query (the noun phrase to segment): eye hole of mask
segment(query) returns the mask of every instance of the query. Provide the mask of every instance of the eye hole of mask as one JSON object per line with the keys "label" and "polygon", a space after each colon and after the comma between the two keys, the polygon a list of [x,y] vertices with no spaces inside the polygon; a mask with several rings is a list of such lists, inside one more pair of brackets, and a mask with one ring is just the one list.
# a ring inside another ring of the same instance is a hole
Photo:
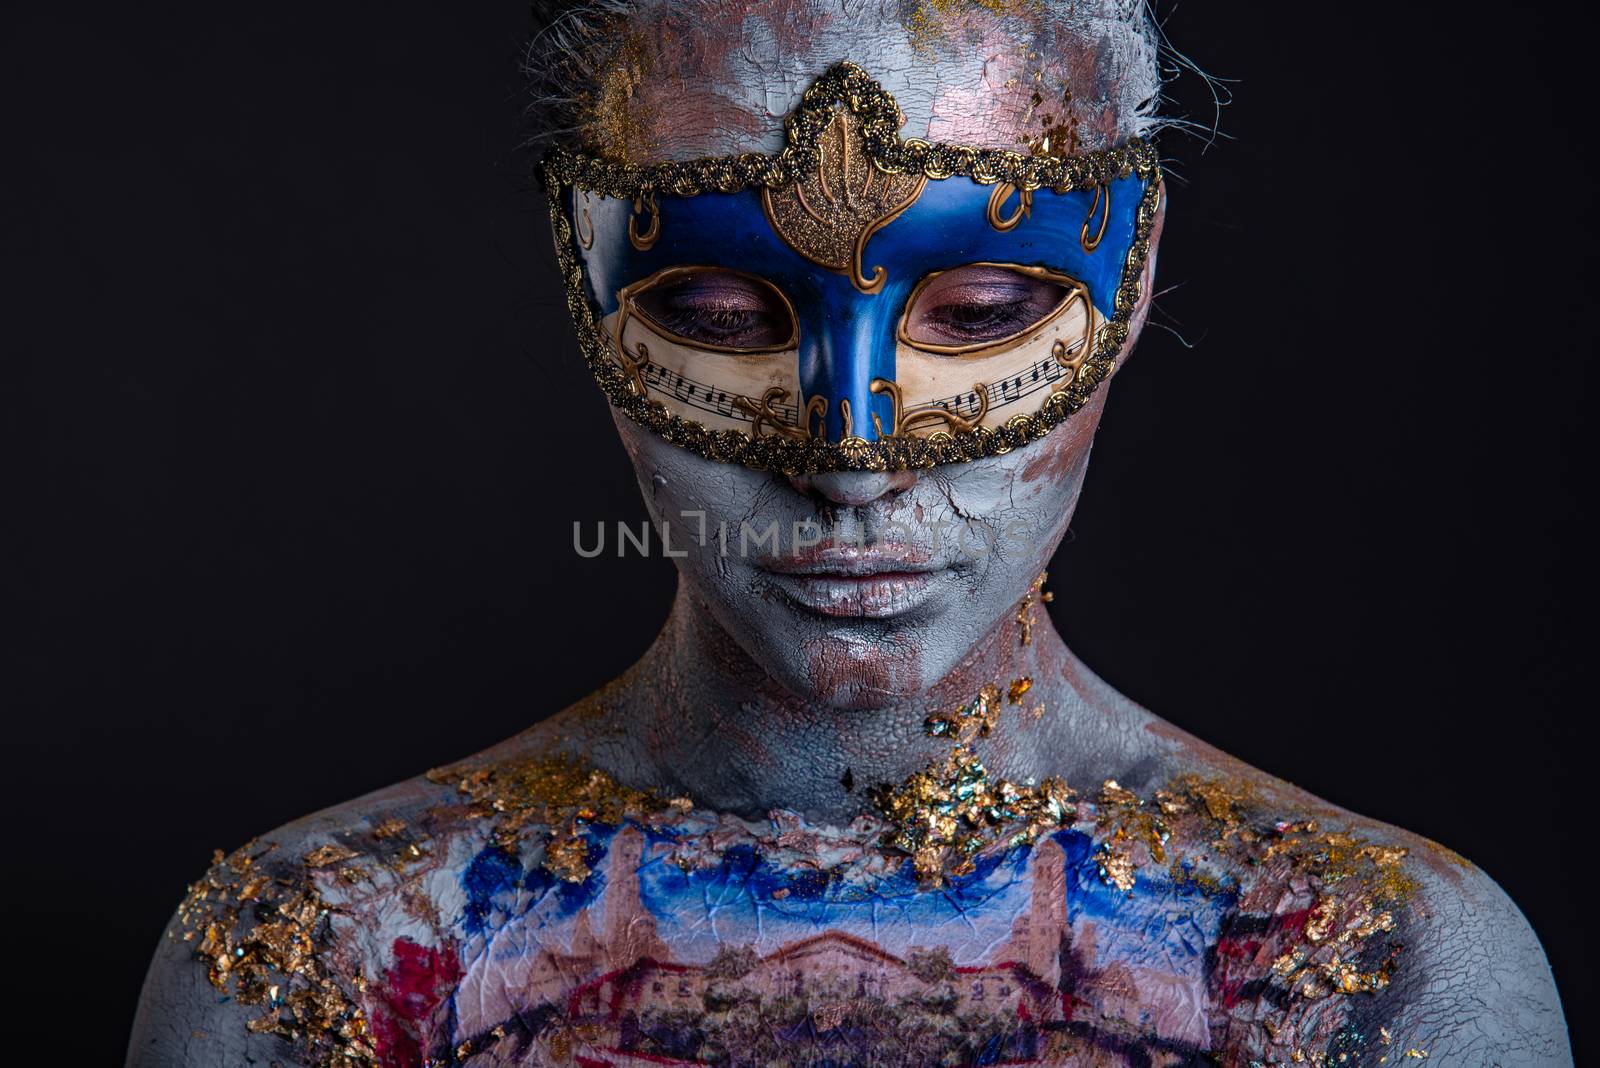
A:
{"label": "eye hole of mask", "polygon": [[1055,316],[1085,290],[1070,278],[1037,269],[991,264],[973,264],[928,275],[913,290],[900,323],[899,338],[912,346],[938,352],[969,351],[1021,337]]}
{"label": "eye hole of mask", "polygon": [[771,283],[755,276],[722,268],[687,267],[667,269],[630,297],[634,311],[673,339],[698,347],[738,353],[773,351],[795,346],[797,337],[796,319],[790,303]]}

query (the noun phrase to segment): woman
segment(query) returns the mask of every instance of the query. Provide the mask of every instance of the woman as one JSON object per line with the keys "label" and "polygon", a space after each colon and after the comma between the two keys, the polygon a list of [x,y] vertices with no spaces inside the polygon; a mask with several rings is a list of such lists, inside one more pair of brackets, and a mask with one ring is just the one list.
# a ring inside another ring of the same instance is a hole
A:
{"label": "woman", "polygon": [[1116,694],[1071,654],[1043,611],[1045,566],[1071,519],[1110,379],[1135,346],[1150,298],[1165,193],[1151,135],[1160,86],[1154,30],[1141,2],[1066,3],[592,2],[552,11],[531,55],[557,252],[584,355],[606,393],[659,534],[681,572],[677,600],[661,636],[632,669],[585,700],[483,754],[279,829],[222,858],[191,890],[153,964],[130,1048],[130,1065],[1130,1064],[1569,1064],[1560,1006],[1538,941],[1487,876],[1440,846],[1338,809],[1208,747]]}

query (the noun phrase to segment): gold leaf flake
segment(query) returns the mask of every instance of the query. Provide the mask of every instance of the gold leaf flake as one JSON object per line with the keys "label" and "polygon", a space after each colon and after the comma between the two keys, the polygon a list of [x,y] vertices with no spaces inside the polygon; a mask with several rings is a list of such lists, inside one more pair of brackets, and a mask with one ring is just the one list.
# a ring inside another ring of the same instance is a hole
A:
{"label": "gold leaf flake", "polygon": [[308,852],[303,858],[306,865],[312,868],[322,868],[354,858],[360,855],[355,851],[334,843],[328,843]]}

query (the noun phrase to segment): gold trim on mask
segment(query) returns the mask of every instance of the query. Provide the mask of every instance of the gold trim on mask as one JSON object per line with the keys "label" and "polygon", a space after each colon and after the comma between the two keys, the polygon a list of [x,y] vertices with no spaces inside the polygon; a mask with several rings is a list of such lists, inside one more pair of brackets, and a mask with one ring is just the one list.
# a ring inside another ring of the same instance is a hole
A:
{"label": "gold trim on mask", "polygon": [[[1068,389],[1076,382],[1090,351],[1089,345],[1068,346],[1062,339],[1057,339],[1052,345],[1051,356],[1065,369],[1069,372],[1068,377],[1052,387],[1052,393],[1060,393]],[[1075,349],[1077,350],[1075,355],[1068,355]]]}
{"label": "gold trim on mask", "polygon": [[644,375],[650,364],[650,352],[645,342],[638,342],[634,354],[629,354],[619,341],[618,346],[619,362],[628,381],[629,388],[637,395],[642,397],[647,395],[647,386]]}
{"label": "gold trim on mask", "polygon": [[895,437],[911,433],[920,424],[943,423],[949,430],[971,432],[982,423],[989,410],[989,385],[980,382],[973,385],[973,392],[978,399],[978,410],[971,420],[937,402],[905,407],[901,387],[893,380],[874,378],[869,387],[873,394],[886,394],[890,397],[893,411],[890,429],[886,435],[879,416],[874,412],[872,418],[879,436]]}
{"label": "gold trim on mask", "polygon": [[[633,210],[628,222],[628,235],[631,243],[636,250],[647,251],[654,246],[660,234],[661,223],[659,209],[653,193],[647,191],[633,198]],[[645,233],[640,234],[637,229],[637,222],[639,214],[647,209],[650,215],[650,223]]]}
{"label": "gold trim on mask", "polygon": [[767,389],[759,403],[755,402],[744,396],[735,396],[732,401],[734,407],[748,415],[752,421],[752,436],[757,439],[764,438],[763,427],[770,427],[774,435],[804,441],[811,437],[810,428],[815,419],[826,417],[828,403],[825,397],[815,395],[805,404],[799,426],[789,424],[774,405],[787,405],[790,392],[779,385]]}
{"label": "gold trim on mask", "polygon": [[[580,247],[586,251],[592,250],[595,238],[594,225],[586,202],[577,212],[575,216],[574,227],[576,238]],[[578,225],[576,219],[581,218],[583,225]]]}
{"label": "gold trim on mask", "polygon": [[[1111,206],[1111,190],[1110,183],[1100,183],[1095,186],[1092,200],[1080,232],[1080,245],[1084,252],[1091,253],[1097,249],[1104,238],[1109,222]],[[1093,238],[1089,238],[1089,228],[1097,209],[1102,209],[1100,224],[1097,232]]]}
{"label": "gold trim on mask", "polygon": [[[1000,232],[1007,232],[1013,229],[1026,217],[1031,217],[1033,190],[1021,189],[1008,182],[1001,182],[996,185],[989,199],[986,211],[987,220],[994,229]],[[1014,192],[1019,195],[1017,210],[1008,216],[1002,216],[999,211]]]}

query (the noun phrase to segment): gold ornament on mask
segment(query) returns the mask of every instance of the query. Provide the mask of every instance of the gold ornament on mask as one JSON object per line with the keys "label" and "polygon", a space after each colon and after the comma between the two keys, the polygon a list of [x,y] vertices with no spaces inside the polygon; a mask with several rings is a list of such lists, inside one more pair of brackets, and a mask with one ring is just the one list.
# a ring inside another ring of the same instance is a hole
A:
{"label": "gold ornament on mask", "polygon": [[848,110],[838,109],[817,145],[818,167],[813,173],[779,189],[763,188],[762,203],[771,227],[785,243],[812,263],[846,275],[860,292],[877,293],[888,277],[883,266],[875,266],[869,278],[861,265],[865,247],[870,237],[917,201],[927,180],[923,175],[883,172],[873,162],[863,142],[860,120]]}
{"label": "gold ornament on mask", "polygon": [[[1108,227],[1111,202],[1111,188],[1109,183],[1101,183],[1094,186],[1093,198],[1080,231],[1080,245],[1084,252],[1093,253],[1104,239]],[[1089,232],[1097,211],[1100,213],[1099,227],[1092,238]]]}
{"label": "gold ornament on mask", "polygon": [[[634,198],[633,211],[628,223],[628,235],[631,243],[636,250],[647,251],[654,245],[659,237],[661,227],[659,210],[653,192],[646,192]],[[637,228],[638,216],[647,210],[650,216],[650,223],[642,235]]]}
{"label": "gold ornament on mask", "polygon": [[595,237],[594,226],[587,203],[579,209],[575,218],[574,229],[579,246],[586,251],[593,249]]}
{"label": "gold ornament on mask", "polygon": [[1067,376],[1055,385],[1052,391],[1057,393],[1065,391],[1077,384],[1084,367],[1094,350],[1095,312],[1086,288],[1080,285],[1070,292],[1067,302],[1081,301],[1084,305],[1085,317],[1083,333],[1079,341],[1070,345],[1064,339],[1058,338],[1052,345],[1051,356],[1068,372]]}
{"label": "gold ornament on mask", "polygon": [[782,387],[774,386],[767,389],[759,403],[743,396],[735,396],[732,405],[752,419],[752,437],[759,439],[770,434],[803,441],[811,437],[810,428],[814,420],[825,418],[828,406],[827,398],[813,395],[798,414],[798,424],[790,422],[779,406],[787,407],[790,392]]}
{"label": "gold ornament on mask", "polygon": [[[986,216],[989,223],[996,231],[1007,232],[1013,229],[1026,217],[1031,217],[1033,190],[1021,189],[1008,182],[1000,182],[995,187],[988,202]],[[1018,206],[1010,215],[1002,215],[1001,210],[1013,193],[1018,193]]]}
{"label": "gold ornament on mask", "polygon": [[901,387],[891,379],[874,378],[869,386],[873,394],[887,394],[892,402],[891,428],[886,432],[878,415],[873,412],[872,419],[879,437],[891,437],[903,435],[930,425],[943,423],[948,430],[970,432],[982,422],[989,409],[989,387],[983,383],[974,383],[972,395],[977,405],[977,411],[969,420],[951,408],[937,402],[905,407]]}

